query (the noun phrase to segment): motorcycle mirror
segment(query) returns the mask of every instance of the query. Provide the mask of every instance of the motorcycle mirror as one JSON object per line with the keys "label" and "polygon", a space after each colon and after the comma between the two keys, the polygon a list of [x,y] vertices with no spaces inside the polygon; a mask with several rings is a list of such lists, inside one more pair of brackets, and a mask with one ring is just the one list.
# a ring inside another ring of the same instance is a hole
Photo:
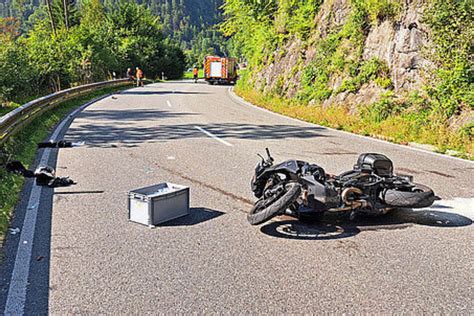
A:
{"label": "motorcycle mirror", "polygon": [[273,157],[272,159],[270,152],[268,148],[266,148],[266,152],[269,160],[272,161],[273,161]]}

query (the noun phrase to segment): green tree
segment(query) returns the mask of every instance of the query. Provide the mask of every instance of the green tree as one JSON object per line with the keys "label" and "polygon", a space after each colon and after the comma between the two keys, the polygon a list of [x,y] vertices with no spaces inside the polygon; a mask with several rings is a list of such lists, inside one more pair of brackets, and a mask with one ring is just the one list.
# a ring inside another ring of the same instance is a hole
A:
{"label": "green tree", "polygon": [[24,45],[18,42],[19,22],[13,18],[0,18],[0,104],[4,105],[7,101],[20,102],[35,92],[31,83],[34,78],[34,73],[29,72],[28,61],[28,57]]}

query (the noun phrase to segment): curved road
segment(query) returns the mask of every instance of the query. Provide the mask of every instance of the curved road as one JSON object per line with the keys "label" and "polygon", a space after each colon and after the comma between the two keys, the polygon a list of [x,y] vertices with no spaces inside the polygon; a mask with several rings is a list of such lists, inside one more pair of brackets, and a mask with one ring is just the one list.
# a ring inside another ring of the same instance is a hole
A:
{"label": "curved road", "polygon": [[[65,135],[66,140],[86,141],[83,147],[59,150],[51,159],[60,175],[67,175],[79,183],[71,187],[43,191],[30,264],[24,309],[26,313],[136,314],[175,313],[314,313],[318,312],[349,313],[473,313],[473,181],[473,163],[340,132],[282,117],[248,105],[231,96],[228,87],[182,81],[162,83],[129,90],[94,103],[78,114]],[[417,181],[430,186],[444,199],[428,210],[394,212],[384,217],[359,219],[352,223],[342,217],[326,218],[323,224],[302,224],[283,217],[260,227],[249,226],[245,213],[253,199],[248,185],[259,153],[268,146],[276,160],[296,158],[318,163],[332,174],[352,168],[360,152],[379,152],[390,156],[399,172],[414,175]],[[192,214],[154,229],[127,221],[127,191],[164,181],[190,186]],[[6,259],[2,306],[5,310],[15,257],[9,253]],[[6,247],[14,252],[21,243],[17,236],[11,235]],[[24,198],[13,224],[22,223],[21,209],[28,209],[28,199]]]}

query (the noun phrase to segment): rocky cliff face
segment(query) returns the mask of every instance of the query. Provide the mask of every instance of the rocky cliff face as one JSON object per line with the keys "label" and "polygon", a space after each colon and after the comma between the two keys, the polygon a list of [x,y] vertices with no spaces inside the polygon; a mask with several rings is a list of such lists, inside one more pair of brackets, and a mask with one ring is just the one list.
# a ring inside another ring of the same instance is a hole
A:
{"label": "rocky cliff face", "polygon": [[423,9],[423,2],[413,1],[407,0],[400,18],[398,21],[385,21],[371,29],[366,39],[363,56],[365,59],[376,57],[386,62],[389,66],[391,70],[391,77],[393,84],[395,90],[415,88],[421,79],[421,71],[424,67],[429,66],[430,63],[422,57],[421,52],[422,48],[427,46],[428,42],[428,30],[423,24],[421,20]]}
{"label": "rocky cliff face", "polygon": [[[361,54],[356,57],[363,61],[367,61],[375,58],[383,62],[388,68],[388,77],[391,81],[390,89],[396,93],[413,89],[423,84],[424,72],[431,64],[425,57],[424,51],[429,45],[429,32],[422,20],[423,9],[427,4],[421,0],[405,0],[399,13],[394,17],[372,23],[366,31]],[[347,22],[352,11],[350,0],[326,0],[322,5],[319,12],[314,21],[316,30],[309,42],[314,44],[304,45],[302,41],[296,37],[288,41],[284,47],[280,47],[274,54],[270,62],[266,63],[256,78],[255,83],[256,87],[266,92],[270,92],[278,88],[282,95],[288,97],[294,97],[301,88],[303,71],[314,59],[318,52],[314,45],[339,29]],[[379,99],[381,94],[387,91],[387,87],[382,87],[372,82],[366,82],[356,91],[342,91],[338,89],[348,77],[347,73],[341,72],[331,73],[327,86],[332,90],[331,96],[322,102],[323,106],[339,105],[371,104]],[[348,45],[345,58],[351,58],[351,43],[344,43],[340,45]]]}

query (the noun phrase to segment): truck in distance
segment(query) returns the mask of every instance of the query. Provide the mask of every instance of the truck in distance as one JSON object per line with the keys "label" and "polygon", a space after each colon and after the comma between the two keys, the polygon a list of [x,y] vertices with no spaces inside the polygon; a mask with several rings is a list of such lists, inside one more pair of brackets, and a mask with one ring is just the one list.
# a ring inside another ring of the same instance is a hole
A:
{"label": "truck in distance", "polygon": [[212,56],[206,56],[204,63],[204,74],[205,80],[210,84],[234,84],[238,78],[237,71],[237,58]]}

